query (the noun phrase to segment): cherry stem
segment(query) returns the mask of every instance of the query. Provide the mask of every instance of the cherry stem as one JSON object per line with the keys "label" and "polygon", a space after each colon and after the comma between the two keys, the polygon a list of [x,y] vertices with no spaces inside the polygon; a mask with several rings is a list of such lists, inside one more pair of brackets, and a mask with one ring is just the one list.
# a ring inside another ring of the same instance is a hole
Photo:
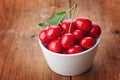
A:
{"label": "cherry stem", "polygon": [[59,24],[61,19],[63,19],[64,15],[65,17],[67,13],[68,14],[72,9],[76,9],[74,8],[78,6],[75,4],[70,8],[71,9],[66,10],[66,14],[63,15],[58,22],[57,25]]}
{"label": "cherry stem", "polygon": [[74,4],[72,8],[71,9],[71,10],[74,9],[74,12],[72,14],[72,18],[69,28],[68,33],[70,33],[72,25],[72,24],[74,17],[77,6],[77,4]]}
{"label": "cherry stem", "polygon": [[73,9],[78,6],[76,5],[78,4],[74,4],[71,8],[67,10],[67,14],[68,13]]}

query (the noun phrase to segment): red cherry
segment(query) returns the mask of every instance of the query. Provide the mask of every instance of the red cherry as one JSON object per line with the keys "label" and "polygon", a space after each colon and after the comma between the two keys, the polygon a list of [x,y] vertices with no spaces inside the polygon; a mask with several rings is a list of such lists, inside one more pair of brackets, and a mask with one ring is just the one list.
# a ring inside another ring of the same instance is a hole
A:
{"label": "red cherry", "polygon": [[[60,25],[65,32],[68,33],[71,21],[70,23],[70,20],[66,20],[64,21],[60,24]],[[70,32],[72,32],[74,30],[75,26],[75,24],[73,22],[72,25]]]}
{"label": "red cherry", "polygon": [[49,26],[48,30],[46,32],[47,37],[50,39],[54,39],[58,38],[61,34],[61,30],[60,26]]}
{"label": "red cherry", "polygon": [[83,50],[83,48],[79,45],[75,45],[73,46],[69,48],[68,47],[67,53],[70,54],[74,54],[80,52],[84,51]]}
{"label": "red cherry", "polygon": [[89,19],[85,18],[78,18],[77,20],[76,18],[75,24],[77,28],[85,32],[89,32],[92,28],[92,25],[91,27],[92,23]]}
{"label": "red cherry", "polygon": [[63,54],[67,54],[67,48],[62,48],[62,52]]}
{"label": "red cherry", "polygon": [[81,30],[77,29],[72,32],[76,39],[77,40],[79,40],[83,38],[84,36],[84,34]]}
{"label": "red cherry", "polygon": [[92,36],[94,38],[98,38],[101,33],[101,29],[99,25],[95,24],[92,24],[93,27],[89,34],[91,35],[89,36]]}
{"label": "red cherry", "polygon": [[62,47],[59,39],[54,39],[56,40],[52,40],[48,45],[48,49],[51,51],[56,52],[61,52]]}
{"label": "red cherry", "polygon": [[46,30],[42,30],[39,35],[39,37],[41,41],[41,42],[46,43],[50,41],[51,40],[47,38],[46,34]]}
{"label": "red cherry", "polygon": [[73,34],[71,33],[66,33],[62,36],[61,41],[61,43],[62,47],[67,48],[73,45],[75,40],[75,38]]}
{"label": "red cherry", "polygon": [[92,47],[93,45],[94,47],[95,41],[92,37],[84,37],[80,42],[80,44],[83,48],[88,49]]}

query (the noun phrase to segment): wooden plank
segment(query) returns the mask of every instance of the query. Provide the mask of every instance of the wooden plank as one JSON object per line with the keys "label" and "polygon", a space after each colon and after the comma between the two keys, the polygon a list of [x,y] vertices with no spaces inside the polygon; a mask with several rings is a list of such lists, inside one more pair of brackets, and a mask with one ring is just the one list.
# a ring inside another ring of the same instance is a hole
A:
{"label": "wooden plank", "polygon": [[93,65],[91,69],[85,73],[81,75],[72,77],[72,80],[120,80],[120,25],[120,0],[79,0],[72,0],[71,3],[72,4],[78,4],[78,7],[75,18],[79,17],[84,16],[89,18],[94,22],[100,25],[102,29],[101,40],[100,44],[97,51],[97,54],[94,61]]}
{"label": "wooden plank", "polygon": [[43,28],[39,28],[37,23],[45,21],[53,14],[57,12],[65,9],[69,7],[69,0],[58,0],[60,1],[54,0],[0,0],[0,80],[69,80],[70,77],[61,76],[53,72],[49,69],[47,64],[44,58],[39,45],[38,42],[38,35],[40,31]]}
{"label": "wooden plank", "polygon": [[[47,0],[43,0],[45,1],[39,0],[0,0],[0,80],[119,80],[120,78],[120,26],[119,28],[120,22],[120,5],[119,7],[120,1],[118,0],[79,0]],[[83,74],[78,76],[70,77],[61,76],[53,72],[49,69],[40,49],[38,42],[38,35],[40,31],[41,29],[43,29],[38,27],[38,23],[41,22],[45,21],[53,14],[57,12],[65,9],[69,7],[69,5],[73,5],[74,3],[78,4],[78,6],[75,18],[82,16],[88,17],[89,18],[94,22],[100,25],[102,29],[101,40],[94,62],[93,67],[87,72]],[[71,2],[70,4],[68,3]]]}

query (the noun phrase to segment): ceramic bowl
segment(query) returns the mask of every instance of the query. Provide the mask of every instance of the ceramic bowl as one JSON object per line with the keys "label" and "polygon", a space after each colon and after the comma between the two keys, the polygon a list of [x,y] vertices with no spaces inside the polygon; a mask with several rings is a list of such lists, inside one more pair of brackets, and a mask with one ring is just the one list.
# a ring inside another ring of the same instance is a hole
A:
{"label": "ceramic bowl", "polygon": [[45,58],[47,63],[51,70],[61,75],[68,76],[73,76],[81,74],[85,72],[92,66],[93,62],[96,52],[98,45],[100,41],[100,39],[97,39],[96,44],[91,48],[85,51],[79,53],[73,54],[62,54],[53,52],[49,50],[44,46],[40,40],[39,41],[40,46],[43,54]]}

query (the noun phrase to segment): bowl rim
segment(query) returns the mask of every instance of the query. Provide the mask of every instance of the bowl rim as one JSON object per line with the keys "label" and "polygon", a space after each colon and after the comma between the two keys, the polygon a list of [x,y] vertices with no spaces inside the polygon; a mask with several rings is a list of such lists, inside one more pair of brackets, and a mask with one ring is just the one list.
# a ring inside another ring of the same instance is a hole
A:
{"label": "bowl rim", "polygon": [[[46,48],[42,43],[38,37],[39,44],[41,48],[42,47],[49,52],[54,55],[63,56],[75,56],[79,55],[88,54],[86,53],[92,50],[99,44],[100,40],[100,38],[97,39],[95,45],[87,50],[77,53],[73,54],[62,54],[54,52],[51,51]],[[42,48],[40,49],[42,50]],[[43,53],[44,52],[42,52],[42,53]]]}

